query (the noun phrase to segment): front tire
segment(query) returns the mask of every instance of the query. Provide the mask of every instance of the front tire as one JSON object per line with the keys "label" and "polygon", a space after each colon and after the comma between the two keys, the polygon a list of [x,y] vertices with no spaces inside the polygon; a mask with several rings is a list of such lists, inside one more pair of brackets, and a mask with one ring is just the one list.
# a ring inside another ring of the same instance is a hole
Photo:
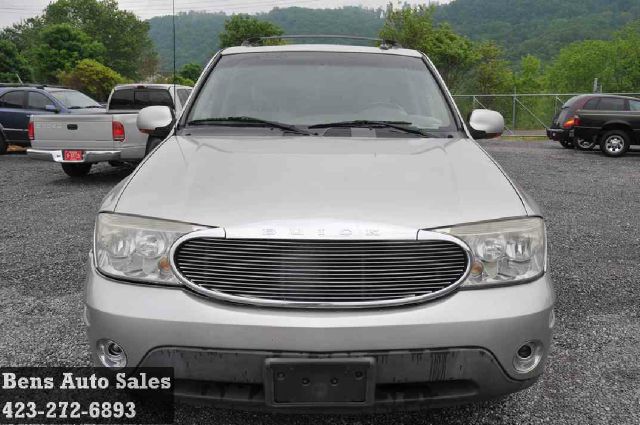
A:
{"label": "front tire", "polygon": [[621,157],[629,150],[630,144],[630,135],[626,131],[617,129],[605,132],[601,139],[600,144],[601,151],[607,156],[612,157]]}
{"label": "front tire", "polygon": [[573,144],[568,140],[563,140],[565,139],[559,141],[559,142],[562,146],[562,147],[566,149],[570,149],[573,148]]}
{"label": "front tire", "polygon": [[73,178],[83,177],[90,173],[92,165],[91,163],[74,164],[68,163],[63,163],[61,165],[64,172],[69,176]]}
{"label": "front tire", "polygon": [[591,140],[580,138],[575,138],[573,141],[573,145],[574,145],[576,149],[583,151],[589,151],[593,149],[597,144],[597,142],[593,140]]}

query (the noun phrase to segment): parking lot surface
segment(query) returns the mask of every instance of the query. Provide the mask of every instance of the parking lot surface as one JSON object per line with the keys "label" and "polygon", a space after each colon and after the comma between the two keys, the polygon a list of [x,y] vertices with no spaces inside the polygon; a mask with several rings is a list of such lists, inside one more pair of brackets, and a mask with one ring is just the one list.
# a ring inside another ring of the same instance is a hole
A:
{"label": "parking lot surface", "polygon": [[[586,153],[563,149],[555,142],[508,142],[492,141],[481,143],[514,179],[539,202],[546,214],[549,238],[550,271],[556,285],[558,299],[554,343],[544,377],[529,390],[495,401],[452,408],[371,416],[288,416],[218,410],[206,407],[178,406],[176,417],[178,423],[253,424],[485,424],[493,423],[526,424],[549,423],[576,424],[640,424],[640,177],[640,151],[619,159],[606,158],[596,151]],[[90,248],[94,217],[101,199],[115,184],[130,173],[131,169],[100,165],[84,180],[70,180],[57,165],[29,160],[25,155],[12,154],[0,157],[0,366],[85,366],[90,362],[82,317],[82,293],[85,262]]]}

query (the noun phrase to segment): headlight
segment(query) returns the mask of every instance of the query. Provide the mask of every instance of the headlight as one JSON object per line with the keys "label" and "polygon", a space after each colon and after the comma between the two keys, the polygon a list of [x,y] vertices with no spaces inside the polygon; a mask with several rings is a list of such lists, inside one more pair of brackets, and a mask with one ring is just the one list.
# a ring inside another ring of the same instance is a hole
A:
{"label": "headlight", "polygon": [[94,255],[97,268],[104,274],[117,278],[173,285],[177,286],[178,282],[171,270],[168,256],[170,248],[174,241],[183,235],[204,228],[190,224],[131,216],[105,213],[100,213],[96,222]]}
{"label": "headlight", "polygon": [[446,233],[459,238],[468,244],[473,254],[471,272],[464,286],[480,286],[488,284],[504,284],[515,283],[538,277],[545,271],[546,253],[546,238],[544,222],[541,218],[522,218],[457,226],[434,230],[437,232]]}

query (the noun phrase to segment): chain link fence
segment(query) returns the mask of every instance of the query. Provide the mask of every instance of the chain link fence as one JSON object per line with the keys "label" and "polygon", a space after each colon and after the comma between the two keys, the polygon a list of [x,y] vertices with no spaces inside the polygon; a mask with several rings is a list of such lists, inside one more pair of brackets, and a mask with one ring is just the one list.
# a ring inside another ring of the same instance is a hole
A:
{"label": "chain link fence", "polygon": [[[561,94],[520,94],[468,95],[453,95],[462,114],[466,117],[473,109],[491,109],[499,112],[505,117],[506,133],[513,134],[517,131],[531,131],[543,134],[545,129],[550,126],[555,115],[566,101],[573,97],[584,93],[565,93]],[[636,97],[640,97],[640,93],[606,93],[612,95],[620,95]]]}

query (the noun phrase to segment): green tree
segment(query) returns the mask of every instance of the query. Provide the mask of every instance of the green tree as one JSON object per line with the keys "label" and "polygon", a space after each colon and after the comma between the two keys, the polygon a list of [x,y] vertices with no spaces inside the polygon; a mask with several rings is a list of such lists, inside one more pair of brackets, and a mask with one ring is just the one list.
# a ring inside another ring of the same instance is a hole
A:
{"label": "green tree", "polygon": [[518,93],[540,93],[545,91],[544,70],[540,59],[532,55],[527,55],[520,60],[520,69],[515,73],[514,78],[515,87]]}
{"label": "green tree", "polygon": [[128,78],[137,79],[147,75],[141,75],[141,70],[145,68],[145,73],[151,75],[153,70],[148,69],[149,65],[154,63],[152,59],[156,56],[149,35],[149,24],[139,19],[134,13],[119,9],[117,0],[58,0],[47,5],[42,18],[43,25],[69,24],[81,30],[95,40],[103,44],[107,49],[104,55],[104,64]]}
{"label": "green tree", "polygon": [[447,83],[454,91],[460,87],[464,76],[469,70],[478,57],[470,40],[457,34],[446,24],[436,25],[433,18],[435,6],[431,5],[405,6],[396,9],[391,3],[387,9],[385,23],[380,32],[380,38],[395,40],[405,47],[415,49],[425,53],[434,63]]}
{"label": "green tree", "polygon": [[493,94],[509,92],[513,89],[513,75],[508,62],[503,59],[503,50],[493,42],[488,41],[479,44],[476,49],[477,60],[467,78],[468,82],[464,89],[475,94]]}
{"label": "green tree", "polygon": [[58,76],[60,82],[66,86],[79,90],[100,101],[106,100],[113,87],[126,82],[125,78],[115,71],[92,59],[82,59],[71,71],[61,71]]}
{"label": "green tree", "polygon": [[36,66],[36,74],[39,80],[43,82],[53,83],[57,82],[57,77],[60,71],[69,70],[75,66],[81,59],[94,59],[99,61],[103,59],[106,49],[101,43],[93,40],[86,34],[80,30],[68,24],[58,24],[46,27],[42,32],[40,44],[34,49],[33,54]]}
{"label": "green tree", "polygon": [[189,80],[193,83],[198,80],[203,68],[199,64],[195,63],[188,63],[183,66],[178,73],[180,77]]}
{"label": "green tree", "polygon": [[220,48],[224,48],[241,45],[243,41],[252,38],[284,35],[284,31],[281,28],[270,22],[260,20],[254,17],[247,15],[234,15],[225,22],[223,32],[219,34],[220,43],[219,44]]}
{"label": "green tree", "polygon": [[14,44],[7,40],[0,39],[0,82],[19,82],[20,79],[24,82],[32,82],[32,70],[29,66],[26,60],[20,53]]}

